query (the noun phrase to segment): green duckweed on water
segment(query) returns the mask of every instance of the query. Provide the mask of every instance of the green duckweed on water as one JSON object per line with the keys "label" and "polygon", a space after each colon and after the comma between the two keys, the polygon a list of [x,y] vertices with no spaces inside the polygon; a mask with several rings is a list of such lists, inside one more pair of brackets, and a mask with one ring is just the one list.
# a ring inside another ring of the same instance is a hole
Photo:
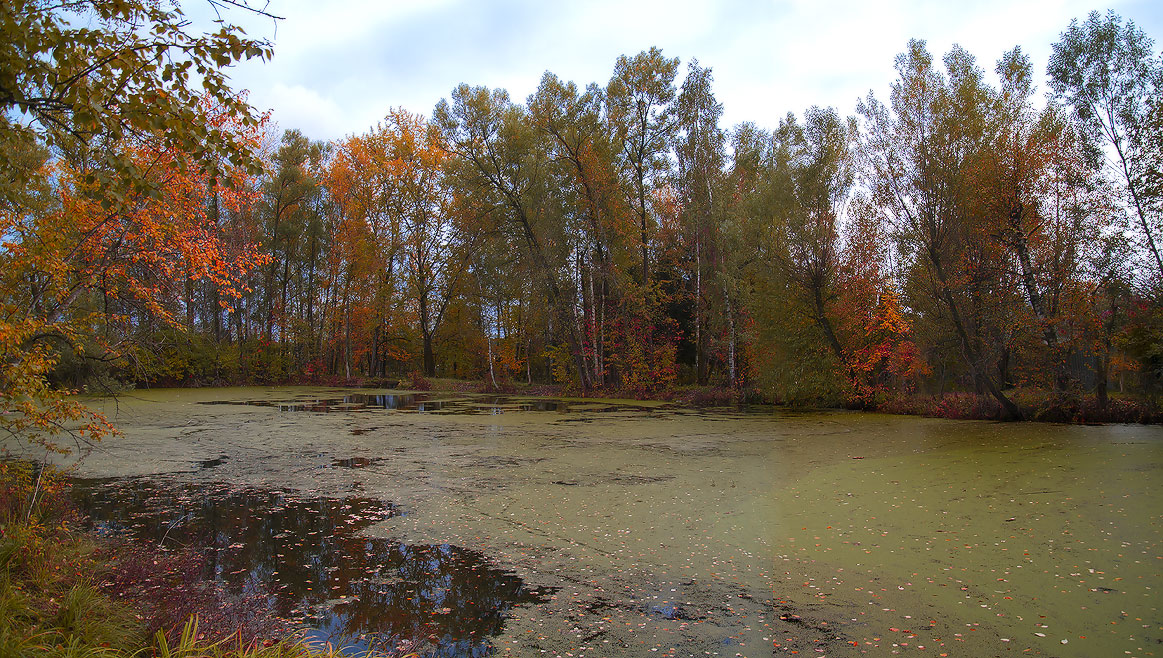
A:
{"label": "green duckweed on water", "polygon": [[[1094,427],[954,421],[840,412],[806,413],[706,411],[595,400],[534,401],[520,398],[312,388],[145,391],[98,403],[124,431],[76,465],[78,476],[102,479],[87,486],[95,516],[138,504],[134,518],[105,521],[112,530],[190,541],[218,534],[222,580],[272,597],[282,613],[311,628],[316,637],[419,643],[429,655],[679,656],[862,655],[940,655],[1150,656],[1163,654],[1159,588],[1163,582],[1163,429],[1140,426]],[[279,568],[291,548],[298,567]]]}

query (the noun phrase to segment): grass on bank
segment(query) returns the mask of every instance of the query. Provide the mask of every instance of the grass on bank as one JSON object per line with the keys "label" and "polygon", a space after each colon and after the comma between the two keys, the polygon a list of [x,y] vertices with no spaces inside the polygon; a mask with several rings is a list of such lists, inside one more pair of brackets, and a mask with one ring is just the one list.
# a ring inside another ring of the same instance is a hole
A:
{"label": "grass on bank", "polygon": [[[127,587],[119,565],[149,563],[168,569],[167,560],[143,560],[129,548],[98,540],[77,530],[78,517],[69,499],[67,477],[50,467],[41,469],[22,461],[0,461],[0,658],[336,658],[341,652],[331,647],[309,646],[292,638],[261,636],[254,629],[272,629],[276,626],[252,625],[231,630],[199,628],[199,613],[222,622],[221,601],[211,597],[192,598],[184,591],[167,591],[167,585],[179,590],[183,584],[169,571],[137,583],[142,587]],[[174,598],[193,600],[204,608],[175,622],[164,614]]]}

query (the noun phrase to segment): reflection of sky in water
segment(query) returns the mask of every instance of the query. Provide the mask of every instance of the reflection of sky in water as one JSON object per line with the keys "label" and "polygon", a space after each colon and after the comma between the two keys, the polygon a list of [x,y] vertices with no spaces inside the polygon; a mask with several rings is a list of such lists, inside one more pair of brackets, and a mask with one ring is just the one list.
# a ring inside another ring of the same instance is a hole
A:
{"label": "reflection of sky in water", "polygon": [[205,546],[210,548],[205,576],[219,579],[234,593],[266,597],[277,615],[310,626],[309,638],[363,651],[374,646],[389,648],[416,641],[433,656],[482,656],[492,651],[487,639],[501,632],[509,608],[541,601],[544,593],[525,588],[520,578],[489,566],[481,553],[450,545],[411,545],[358,535],[360,530],[397,512],[393,506],[371,498],[302,498],[269,491],[188,485],[172,489],[144,480],[78,482],[75,495],[100,531],[123,533],[163,546]]}

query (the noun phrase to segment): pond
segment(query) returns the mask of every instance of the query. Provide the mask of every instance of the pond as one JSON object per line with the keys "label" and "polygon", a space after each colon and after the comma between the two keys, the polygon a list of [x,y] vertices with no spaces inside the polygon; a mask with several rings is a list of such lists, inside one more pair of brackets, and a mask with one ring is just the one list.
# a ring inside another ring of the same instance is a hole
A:
{"label": "pond", "polygon": [[596,400],[531,400],[485,396],[312,388],[143,391],[99,403],[126,434],[108,441],[78,465],[79,494],[101,528],[163,543],[204,542],[217,550],[209,569],[229,587],[267,591],[278,613],[303,625],[315,639],[360,647],[376,638],[419,643],[424,655],[671,656],[882,655],[987,656],[1024,653],[1053,656],[1163,656],[1163,429],[1135,426],[1094,427],[952,421],[842,412],[796,413],[762,410],[692,410],[651,403]]}

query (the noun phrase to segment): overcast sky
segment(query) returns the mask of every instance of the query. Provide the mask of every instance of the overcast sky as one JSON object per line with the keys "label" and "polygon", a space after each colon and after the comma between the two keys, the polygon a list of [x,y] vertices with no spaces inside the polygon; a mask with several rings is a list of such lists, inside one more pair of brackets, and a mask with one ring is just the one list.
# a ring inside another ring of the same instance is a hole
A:
{"label": "overcast sky", "polygon": [[967,0],[954,7],[950,0],[757,1],[517,0],[270,0],[269,11],[285,18],[273,26],[270,20],[235,13],[227,17],[246,26],[250,35],[272,39],[275,53],[271,62],[238,66],[231,75],[235,88],[250,90],[250,102],[261,110],[270,109],[280,128],[299,128],[310,138],[330,140],[366,131],[395,106],[430,117],[434,105],[460,83],[506,89],[514,100],[524,102],[547,70],[582,87],[591,82],[606,85],[617,57],[659,46],[668,57],[680,57],[679,83],[692,57],[713,70],[714,92],[724,107],[724,128],[749,120],[770,129],[790,110],[798,115],[809,105],[834,106],[843,114],[853,114],[857,99],[871,91],[884,100],[895,75],[893,60],[913,37],[927,40],[930,52],[939,58],[955,43],[965,47],[988,72],[1003,53],[1018,44],[1031,57],[1041,82],[1052,45],[1073,18],[1083,19],[1092,10],[1111,10],[1136,23],[1163,48],[1163,3],[1158,0],[1122,0],[1103,7],[1084,0]]}

